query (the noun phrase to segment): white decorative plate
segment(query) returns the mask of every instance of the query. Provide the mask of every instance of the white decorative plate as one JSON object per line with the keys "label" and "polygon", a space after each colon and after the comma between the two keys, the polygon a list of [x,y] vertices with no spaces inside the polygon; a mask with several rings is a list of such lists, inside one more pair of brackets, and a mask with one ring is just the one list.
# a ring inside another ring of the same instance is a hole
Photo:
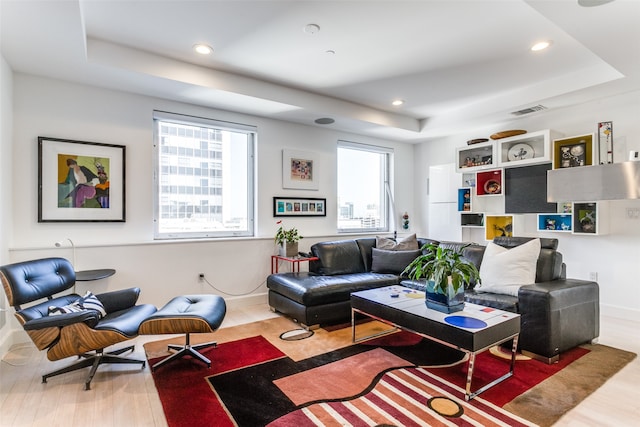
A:
{"label": "white decorative plate", "polygon": [[507,155],[509,161],[516,161],[534,158],[535,152],[533,148],[529,144],[523,143],[518,143],[509,148]]}

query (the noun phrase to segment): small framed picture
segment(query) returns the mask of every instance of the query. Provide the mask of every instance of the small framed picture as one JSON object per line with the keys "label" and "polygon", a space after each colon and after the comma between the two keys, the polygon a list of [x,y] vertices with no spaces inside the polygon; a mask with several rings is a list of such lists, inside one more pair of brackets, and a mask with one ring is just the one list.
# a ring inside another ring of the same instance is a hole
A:
{"label": "small framed picture", "polygon": [[608,164],[613,163],[613,125],[611,121],[606,122],[602,122],[598,123],[598,145],[600,164]]}
{"label": "small framed picture", "polygon": [[273,217],[289,217],[312,216],[326,216],[326,198],[302,198],[280,197],[273,197]]}
{"label": "small framed picture", "polygon": [[283,159],[282,157],[283,166],[282,187],[285,189],[295,189],[318,190],[319,186],[318,176],[319,172],[318,162],[315,155],[311,153],[294,151],[286,149],[282,151]]}
{"label": "small framed picture", "polygon": [[593,146],[594,140],[594,134],[588,134],[554,140],[553,167],[555,169],[577,167],[586,166],[595,164],[594,157],[595,151]]}
{"label": "small framed picture", "polygon": [[125,146],[45,137],[38,137],[38,222],[125,222]]}

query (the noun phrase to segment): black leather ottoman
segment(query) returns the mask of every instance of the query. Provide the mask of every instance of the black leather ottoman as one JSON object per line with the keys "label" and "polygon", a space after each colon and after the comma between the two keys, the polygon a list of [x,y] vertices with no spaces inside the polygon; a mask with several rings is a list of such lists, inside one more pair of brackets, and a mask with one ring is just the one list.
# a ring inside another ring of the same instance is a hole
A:
{"label": "black leather ottoman", "polygon": [[155,364],[152,368],[152,371],[170,361],[189,355],[204,362],[210,368],[211,364],[210,360],[196,350],[216,345],[215,341],[193,346],[190,343],[190,333],[210,333],[218,329],[224,319],[226,312],[226,303],[222,297],[215,295],[189,295],[175,297],[153,315],[148,318],[140,325],[139,334],[147,335],[162,334],[186,334],[185,345],[169,345],[169,350],[177,350],[177,352]]}

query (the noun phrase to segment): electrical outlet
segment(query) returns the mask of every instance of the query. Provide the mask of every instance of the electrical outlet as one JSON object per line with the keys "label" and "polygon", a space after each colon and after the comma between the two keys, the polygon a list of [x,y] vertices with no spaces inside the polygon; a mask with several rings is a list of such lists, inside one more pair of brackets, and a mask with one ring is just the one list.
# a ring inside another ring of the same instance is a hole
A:
{"label": "electrical outlet", "polygon": [[203,273],[199,273],[199,281],[204,281],[205,278],[205,274]]}
{"label": "electrical outlet", "polygon": [[597,281],[598,279],[598,273],[596,272],[590,272],[589,277],[590,280],[593,281]]}

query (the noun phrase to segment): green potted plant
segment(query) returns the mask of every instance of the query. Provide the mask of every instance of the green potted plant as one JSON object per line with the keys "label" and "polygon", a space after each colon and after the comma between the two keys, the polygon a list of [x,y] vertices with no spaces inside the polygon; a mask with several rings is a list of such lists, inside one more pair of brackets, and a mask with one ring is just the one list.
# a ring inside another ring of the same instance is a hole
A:
{"label": "green potted plant", "polygon": [[480,273],[474,264],[463,257],[462,253],[464,246],[458,250],[445,248],[432,244],[427,244],[422,247],[423,254],[414,259],[406,268],[403,273],[414,280],[426,279],[426,304],[429,308],[448,313],[464,310],[464,295],[465,285],[474,280],[480,284]]}
{"label": "green potted plant", "polygon": [[279,245],[279,256],[293,257],[297,256],[299,251],[298,248],[298,241],[303,238],[295,227],[287,230],[282,224],[282,221],[278,221],[277,224],[281,225],[276,232],[274,240],[277,245]]}

